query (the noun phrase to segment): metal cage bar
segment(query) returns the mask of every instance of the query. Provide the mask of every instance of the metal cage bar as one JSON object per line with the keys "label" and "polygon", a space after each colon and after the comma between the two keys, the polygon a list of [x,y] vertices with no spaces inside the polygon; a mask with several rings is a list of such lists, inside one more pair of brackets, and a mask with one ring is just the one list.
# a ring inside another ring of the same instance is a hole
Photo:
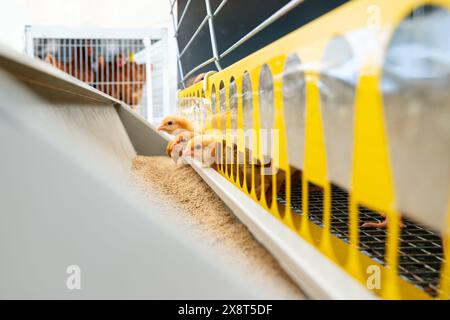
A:
{"label": "metal cage bar", "polygon": [[220,55],[220,60],[226,56],[237,48],[243,44],[258,33],[269,26],[283,16],[305,1],[306,0],[292,0],[287,4],[280,9],[267,19],[265,20],[251,31],[227,49]]}
{"label": "metal cage bar", "polygon": [[178,34],[178,31],[180,27],[187,12],[187,10],[189,7],[192,0],[188,0],[188,1],[182,13],[178,22],[178,25],[176,31],[175,29],[175,34]]}
{"label": "metal cage bar", "polygon": [[[188,0],[177,24],[173,10],[177,0],[169,1],[171,8],[170,12],[172,17],[174,32],[177,44],[177,62],[180,74],[180,84],[185,88],[185,81],[198,70],[214,62],[218,71],[223,70],[220,61],[229,54],[260,32],[272,24],[280,18],[285,15],[299,5],[305,1],[303,0],[292,0],[281,8],[271,16],[265,20],[223,52],[219,54],[215,32],[214,17],[218,15],[229,0],[222,0],[221,2],[214,12],[212,10],[210,0],[205,0],[205,2],[207,13],[199,25],[182,50],[179,53],[178,42],[178,32],[182,23],[191,4],[191,0]],[[184,75],[182,68],[181,58],[184,55],[198,35],[206,23],[208,23],[210,36],[211,48],[213,53],[213,57],[199,64]]]}
{"label": "metal cage bar", "polygon": [[207,13],[209,28],[211,43],[212,50],[214,58],[214,61],[216,66],[219,71],[223,69],[222,68],[220,64],[220,56],[218,52],[217,44],[214,26],[213,14],[211,8],[210,0],[205,0],[206,7],[207,9]]}

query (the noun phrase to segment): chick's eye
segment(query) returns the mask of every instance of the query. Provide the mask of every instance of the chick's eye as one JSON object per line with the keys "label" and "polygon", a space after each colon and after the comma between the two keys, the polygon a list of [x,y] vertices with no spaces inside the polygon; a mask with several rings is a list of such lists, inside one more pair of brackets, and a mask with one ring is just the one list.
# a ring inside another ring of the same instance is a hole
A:
{"label": "chick's eye", "polygon": [[170,121],[169,120],[168,125],[172,125],[173,123],[174,122]]}
{"label": "chick's eye", "polygon": [[202,145],[199,144],[195,145],[195,149],[198,150],[202,149],[201,148],[201,146]]}

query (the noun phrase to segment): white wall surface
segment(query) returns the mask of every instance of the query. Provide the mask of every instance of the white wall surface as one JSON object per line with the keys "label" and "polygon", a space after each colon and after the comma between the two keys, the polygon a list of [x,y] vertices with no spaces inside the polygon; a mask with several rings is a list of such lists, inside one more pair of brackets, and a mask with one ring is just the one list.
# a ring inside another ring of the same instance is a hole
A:
{"label": "white wall surface", "polygon": [[8,46],[20,52],[24,52],[25,46],[24,30],[26,25],[52,26],[56,28],[60,26],[72,28],[87,27],[118,28],[164,27],[169,29],[169,41],[170,83],[172,87],[170,88],[171,106],[175,104],[177,77],[175,43],[173,35],[173,29],[170,14],[170,5],[169,0],[10,0],[2,2],[0,12],[0,43]]}

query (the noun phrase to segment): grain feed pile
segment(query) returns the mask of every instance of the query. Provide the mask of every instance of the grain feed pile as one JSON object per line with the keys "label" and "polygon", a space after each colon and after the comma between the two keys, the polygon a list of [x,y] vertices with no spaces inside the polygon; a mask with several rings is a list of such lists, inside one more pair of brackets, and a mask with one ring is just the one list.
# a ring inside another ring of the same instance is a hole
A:
{"label": "grain feed pile", "polygon": [[265,288],[269,288],[274,298],[287,299],[296,299],[303,298],[303,294],[283,270],[278,263],[262,245],[253,237],[245,226],[239,222],[229,209],[197,174],[189,165],[176,166],[169,157],[148,157],[138,156],[133,163],[133,179],[138,187],[154,200],[156,198],[163,203],[170,203],[175,220],[200,240],[217,250],[223,259],[222,263],[231,265],[241,270],[246,277],[250,277]]}

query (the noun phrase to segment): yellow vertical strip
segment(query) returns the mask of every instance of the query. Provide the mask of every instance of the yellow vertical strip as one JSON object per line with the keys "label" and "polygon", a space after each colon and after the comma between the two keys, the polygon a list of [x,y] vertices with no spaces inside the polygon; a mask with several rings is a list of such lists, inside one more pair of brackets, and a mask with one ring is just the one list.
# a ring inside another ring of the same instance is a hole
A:
{"label": "yellow vertical strip", "polygon": [[[284,223],[292,229],[296,228],[291,207],[291,195],[292,191],[291,174],[292,174],[288,156],[288,146],[286,133],[283,91],[283,74],[287,57],[287,55],[285,54],[277,58],[277,60],[272,64],[276,74],[274,77],[275,111],[274,115],[275,121],[275,127],[279,132],[279,145],[277,149],[279,153],[279,166],[285,173],[285,195],[286,207],[282,219]],[[279,190],[275,190],[275,194],[278,194]]]}
{"label": "yellow vertical strip", "polygon": [[[255,179],[256,171],[261,171],[261,168],[255,165],[255,160],[258,159],[263,164],[263,160],[261,156],[262,151],[261,151],[259,146],[260,140],[259,134],[260,130],[259,98],[259,77],[261,66],[260,66],[250,71],[252,91],[253,109],[253,123],[252,156],[252,190],[251,196],[252,194],[253,199],[260,203],[264,208],[268,209],[265,200],[264,192],[262,192],[264,185],[262,180],[260,187],[256,185],[256,177]],[[260,199],[257,198],[256,189],[257,187],[261,189]],[[261,175],[261,172],[258,172],[258,175]]]}
{"label": "yellow vertical strip", "polygon": [[[399,292],[397,283],[398,255],[399,217],[394,208],[394,194],[391,168],[389,161],[388,148],[382,106],[381,94],[379,90],[379,78],[370,70],[366,70],[361,78],[356,96],[354,157],[352,183],[351,230],[351,241],[356,242],[351,246],[351,250],[355,250],[355,246],[358,242],[356,233],[360,231],[357,219],[357,205],[363,204],[387,215],[390,223],[387,241],[387,262],[389,271],[383,282],[382,295],[386,298],[399,298]],[[352,252],[350,264],[358,263],[354,260],[354,252]],[[358,267],[351,265],[350,270],[355,271]]]}
{"label": "yellow vertical strip", "polygon": [[[204,120],[202,128],[204,129],[202,130],[209,129],[208,127],[209,123],[208,124],[208,119],[210,119],[212,115],[212,108],[213,110],[212,101],[211,87],[209,85],[209,81],[210,83],[208,76],[205,76],[204,80],[203,81],[203,87],[202,90],[204,101],[207,107],[206,110],[206,116]],[[204,91],[203,89],[204,87],[205,89]]]}
{"label": "yellow vertical strip", "polygon": [[[244,125],[243,124],[243,119],[242,88],[242,75],[235,78],[236,83],[237,101],[237,152],[236,166],[235,167],[237,171],[236,178],[236,183],[241,190],[246,192],[247,190],[245,175],[245,163],[241,163],[243,159],[240,159],[239,154],[244,154],[245,152],[244,144],[245,139],[243,129]],[[242,177],[242,182],[240,175],[240,167],[242,167],[243,172]]]}
{"label": "yellow vertical strip", "polygon": [[387,213],[388,223],[387,243],[386,254],[386,259],[387,269],[384,277],[383,288],[382,294],[384,298],[389,299],[397,299],[401,298],[398,280],[399,251],[400,237],[401,228],[400,225],[400,215],[395,212],[396,211],[392,211]]}
{"label": "yellow vertical strip", "polygon": [[[320,94],[318,86],[318,74],[314,73],[309,73],[305,75],[306,77],[306,105],[305,128],[305,148],[304,171],[302,176],[303,182],[303,188],[302,193],[303,201],[301,230],[300,231],[305,237],[311,239],[311,234],[308,226],[309,216],[309,182],[322,187],[328,184],[326,170],[326,158],[323,131],[323,126],[320,109]],[[323,214],[330,214],[324,212]]]}
{"label": "yellow vertical strip", "polygon": [[364,276],[362,271],[361,262],[359,258],[359,219],[359,207],[357,202],[354,196],[350,192],[349,201],[349,245],[348,258],[346,263],[345,268],[350,274],[360,282],[364,283]]}
{"label": "yellow vertical strip", "polygon": [[321,251],[323,252],[330,258],[334,261],[337,261],[333,248],[331,238],[331,221],[332,223],[331,216],[331,187],[330,183],[326,183],[323,187],[324,196],[323,199],[324,203],[323,210],[323,228],[322,237],[321,241],[320,246]]}
{"label": "yellow vertical strip", "polygon": [[224,174],[223,152],[223,141],[222,143],[223,131],[221,117],[223,116],[222,113],[221,106],[222,102],[221,91],[221,84],[223,83],[222,81],[216,85],[216,97],[217,105],[216,114],[217,132],[220,142],[219,144],[221,149],[220,152],[221,157],[220,158],[220,162],[218,168],[219,173]]}
{"label": "yellow vertical strip", "polygon": [[257,114],[257,121],[254,117],[254,125],[257,124],[256,130],[258,138],[258,159],[261,165],[260,167],[255,166],[255,174],[260,176],[260,180],[259,187],[257,184],[255,187],[260,189],[260,203],[266,210],[270,211],[269,205],[267,201],[265,192],[266,188],[265,184],[266,184],[265,180],[266,168],[264,167],[265,163],[265,158],[264,152],[263,143],[266,143],[266,137],[262,136],[263,127],[261,123],[261,106],[262,102],[260,94],[260,84],[261,86],[260,80],[262,69],[262,65],[255,70],[254,69],[255,82],[253,82],[258,84],[253,88],[254,92],[254,107]]}
{"label": "yellow vertical strip", "polygon": [[230,106],[230,99],[229,95],[230,91],[230,80],[226,79],[224,83],[225,87],[225,114],[221,114],[221,122],[225,124],[225,141],[226,145],[225,152],[225,175],[228,180],[232,182],[231,168],[232,167],[228,168],[231,163],[231,161],[229,153],[229,149],[231,145],[231,140],[230,134],[231,136],[230,113],[231,113]]}
{"label": "yellow vertical strip", "polygon": [[285,175],[284,184],[285,182],[286,198],[287,209],[288,207],[290,210],[290,183],[287,185],[290,180],[289,164],[288,163],[287,156],[286,139],[284,125],[283,98],[282,87],[283,89],[282,76],[286,55],[281,55],[271,60],[269,66],[273,75],[274,113],[273,126],[274,132],[271,136],[273,140],[272,145],[272,164],[274,172],[272,179],[272,202],[271,211],[273,215],[280,219],[283,219],[289,226],[293,225],[286,213],[287,212],[280,212],[277,201],[277,196],[279,192],[278,180],[280,180],[277,176],[279,170],[284,171]]}
{"label": "yellow vertical strip", "polygon": [[306,76],[307,85],[306,92],[307,101],[306,105],[305,150],[305,168],[304,173],[305,179],[305,183],[304,187],[308,190],[307,194],[305,206],[308,211],[309,196],[308,184],[310,182],[323,188],[323,207],[322,218],[323,228],[321,233],[320,246],[320,250],[333,260],[336,260],[333,252],[333,248],[331,242],[331,190],[327,175],[326,154],[326,150],[324,136],[324,130],[320,104],[320,93],[318,85],[319,79],[319,74],[315,73],[311,73]]}

